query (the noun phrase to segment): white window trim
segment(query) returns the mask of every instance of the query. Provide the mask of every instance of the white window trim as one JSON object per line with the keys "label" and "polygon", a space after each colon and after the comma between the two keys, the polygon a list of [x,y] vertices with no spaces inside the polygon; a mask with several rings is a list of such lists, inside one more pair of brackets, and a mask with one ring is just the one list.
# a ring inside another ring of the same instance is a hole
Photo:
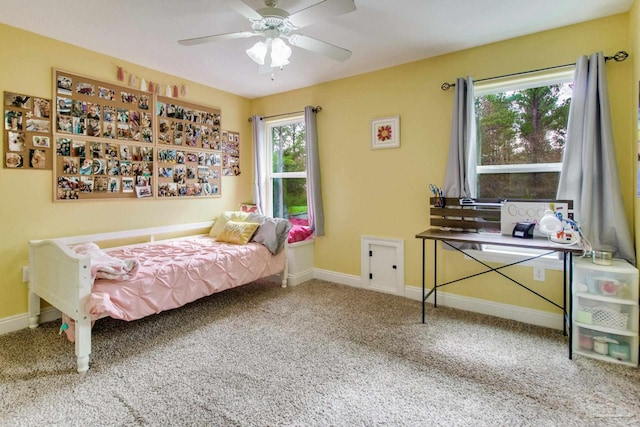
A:
{"label": "white window trim", "polygon": [[492,173],[490,174],[505,173],[520,173],[543,172],[561,172],[562,166],[561,162],[555,163],[545,163],[523,164],[490,165],[476,165],[476,174],[485,174]]}
{"label": "white window trim", "polygon": [[275,127],[285,126],[292,123],[304,122],[304,115],[298,115],[280,119],[266,120],[265,125],[265,149],[266,155],[264,156],[265,178],[265,183],[264,188],[266,189],[265,206],[265,211],[273,214],[273,185],[272,180],[279,178],[307,178],[307,171],[287,172],[272,172],[273,166],[272,162],[273,156],[273,145],[271,129]]}
{"label": "white window trim", "polygon": [[481,96],[503,92],[507,90],[521,90],[529,88],[562,83],[569,83],[573,81],[574,69],[576,67],[572,66],[562,70],[554,70],[547,72],[542,72],[533,74],[529,74],[519,77],[507,77],[500,79],[493,79],[483,82],[474,83],[474,96]]}
{"label": "white window trim", "polygon": [[284,172],[280,173],[272,173],[269,178],[307,178],[307,176],[306,172]]}

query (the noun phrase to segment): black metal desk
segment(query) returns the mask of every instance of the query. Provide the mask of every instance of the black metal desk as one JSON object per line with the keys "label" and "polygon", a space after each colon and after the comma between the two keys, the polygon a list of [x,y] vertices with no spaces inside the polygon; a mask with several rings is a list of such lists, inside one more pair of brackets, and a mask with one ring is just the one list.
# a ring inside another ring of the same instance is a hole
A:
{"label": "black metal desk", "polygon": [[[426,301],[433,293],[434,297],[434,307],[437,307],[437,289],[450,284],[491,272],[497,273],[562,310],[563,316],[563,334],[568,336],[569,358],[572,358],[572,313],[571,305],[573,273],[573,254],[582,254],[582,249],[576,245],[565,245],[553,243],[544,238],[522,239],[506,236],[496,233],[484,233],[453,231],[445,231],[438,229],[429,229],[415,235],[415,237],[422,240],[422,323],[425,323]],[[559,252],[563,254],[563,301],[561,305],[551,300],[500,271],[504,268],[536,259],[549,254]],[[443,283],[438,284],[437,275],[437,247],[439,241],[462,253],[486,267],[485,271]],[[459,248],[455,244],[464,243],[506,246],[541,250],[546,252],[539,255],[529,256],[522,260],[496,267],[492,267]],[[425,289],[426,264],[425,260],[426,256],[425,245],[426,240],[434,240],[434,270],[433,287],[427,294]]]}

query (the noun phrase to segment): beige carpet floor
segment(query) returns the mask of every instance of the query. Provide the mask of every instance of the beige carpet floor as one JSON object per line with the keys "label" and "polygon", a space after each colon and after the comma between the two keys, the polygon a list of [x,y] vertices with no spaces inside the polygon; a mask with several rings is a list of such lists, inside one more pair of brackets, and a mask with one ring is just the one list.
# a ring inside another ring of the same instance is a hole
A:
{"label": "beige carpet floor", "polygon": [[640,370],[581,357],[568,360],[566,339],[561,332],[442,307],[428,309],[427,324],[422,324],[419,301],[314,280],[284,290],[274,283],[258,282],[206,298],[181,308],[132,322],[102,319],[94,326],[91,368],[84,376],[75,372],[74,346],[58,334],[59,322],[48,323],[35,330],[27,329],[0,336],[0,426],[499,426],[640,426]]}

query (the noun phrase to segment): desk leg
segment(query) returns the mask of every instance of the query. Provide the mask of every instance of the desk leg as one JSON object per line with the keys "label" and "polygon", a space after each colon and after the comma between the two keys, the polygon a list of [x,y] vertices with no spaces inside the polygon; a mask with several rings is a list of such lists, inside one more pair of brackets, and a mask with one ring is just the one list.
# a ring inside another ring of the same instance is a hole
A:
{"label": "desk leg", "polygon": [[567,302],[567,276],[568,272],[567,267],[567,256],[568,256],[567,252],[563,252],[563,335],[567,337],[567,325],[568,321]]}
{"label": "desk leg", "polygon": [[[425,286],[426,278],[426,259],[425,240],[427,239],[422,239],[422,323],[425,324],[426,314],[426,284]],[[428,295],[431,295],[432,292],[434,296],[434,308],[438,307],[437,306],[437,247],[438,241],[434,239],[434,269],[433,288]]]}
{"label": "desk leg", "polygon": [[421,296],[422,300],[422,322],[424,325],[425,321],[425,305],[426,301],[425,296],[425,263],[425,239],[422,239],[422,292]]}
{"label": "desk leg", "polygon": [[437,251],[438,241],[434,239],[434,277],[433,284],[434,304],[434,308],[437,308]]}
{"label": "desk leg", "polygon": [[573,331],[572,311],[573,297],[573,254],[569,252],[567,261],[567,256],[565,253],[565,260],[568,264],[569,280],[569,291],[568,314],[568,328],[569,332],[568,336],[569,344],[569,359],[572,359]]}
{"label": "desk leg", "polygon": [[572,359],[573,332],[572,311],[573,295],[572,291],[573,279],[573,253],[563,252],[563,287],[564,291],[563,302],[564,300],[563,309],[563,334],[568,337],[568,343],[569,359]]}

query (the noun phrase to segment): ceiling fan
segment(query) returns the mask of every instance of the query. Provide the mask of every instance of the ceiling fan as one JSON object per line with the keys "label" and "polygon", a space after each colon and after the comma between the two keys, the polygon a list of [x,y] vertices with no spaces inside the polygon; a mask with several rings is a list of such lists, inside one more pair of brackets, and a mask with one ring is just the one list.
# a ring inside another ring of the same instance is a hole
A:
{"label": "ceiling fan", "polygon": [[246,51],[247,55],[261,67],[261,71],[269,71],[273,68],[281,68],[286,65],[291,54],[291,49],[283,40],[287,40],[291,45],[324,55],[340,62],[350,59],[351,51],[296,32],[300,29],[323,19],[347,13],[357,9],[353,0],[322,0],[313,5],[291,14],[285,10],[278,8],[275,0],[265,0],[265,7],[255,10],[241,0],[225,0],[229,6],[251,21],[252,31],[246,31],[213,35],[181,40],[177,43],[186,46],[242,38],[262,36],[262,40]]}

